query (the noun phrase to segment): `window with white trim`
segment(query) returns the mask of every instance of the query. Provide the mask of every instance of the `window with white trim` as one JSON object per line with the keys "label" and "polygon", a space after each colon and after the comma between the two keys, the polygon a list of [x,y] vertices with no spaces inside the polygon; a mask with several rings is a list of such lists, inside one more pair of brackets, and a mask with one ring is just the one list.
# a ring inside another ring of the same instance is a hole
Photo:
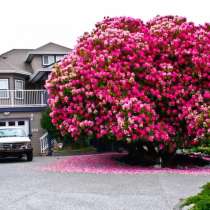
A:
{"label": "window with white trim", "polygon": [[1,121],[0,124],[0,128],[2,126],[6,126],[6,122],[5,121]]}
{"label": "window with white trim", "polygon": [[1,99],[5,99],[9,97],[9,90],[8,92],[9,88],[9,80],[7,79],[0,79],[0,97]]}
{"label": "window with white trim", "polygon": [[55,56],[53,55],[43,55],[42,58],[42,62],[44,66],[53,64],[54,62],[55,64]]}
{"label": "window with white trim", "polygon": [[15,83],[15,98],[18,99],[23,99],[23,95],[24,85],[24,81],[22,80],[17,80],[16,78]]}

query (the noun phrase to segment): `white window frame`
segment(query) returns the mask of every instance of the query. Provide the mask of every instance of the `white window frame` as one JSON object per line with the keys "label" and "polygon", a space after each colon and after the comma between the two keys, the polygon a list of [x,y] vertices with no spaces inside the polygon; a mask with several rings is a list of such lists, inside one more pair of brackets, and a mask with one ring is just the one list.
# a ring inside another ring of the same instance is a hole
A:
{"label": "white window frame", "polygon": [[5,78],[7,79],[0,79],[0,81],[6,81],[7,83],[7,89],[2,89],[0,85],[0,91],[5,91],[3,90],[7,91],[5,95],[5,96],[2,97],[0,94],[0,99],[8,99],[9,97],[9,90],[8,92],[9,88],[9,79]]}
{"label": "white window frame", "polygon": [[[23,99],[23,92],[24,88],[25,84],[24,80],[19,79],[15,79],[15,99]],[[17,88],[17,82],[23,83],[22,84],[22,88]],[[22,92],[20,92],[21,90]]]}
{"label": "white window frame", "polygon": [[[43,66],[47,66],[52,64],[55,63],[55,56],[53,55],[42,55],[42,62]],[[44,60],[45,56],[47,56],[48,60],[47,64],[46,62],[45,64],[45,58]],[[50,62],[50,61],[49,57],[53,58],[53,62]]]}

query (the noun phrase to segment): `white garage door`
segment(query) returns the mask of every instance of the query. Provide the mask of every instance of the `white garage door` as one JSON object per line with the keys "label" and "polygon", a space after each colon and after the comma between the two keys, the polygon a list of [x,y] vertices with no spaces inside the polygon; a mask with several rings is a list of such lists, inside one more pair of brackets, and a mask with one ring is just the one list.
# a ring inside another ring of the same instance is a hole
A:
{"label": "white garage door", "polygon": [[23,128],[27,136],[29,135],[29,121],[27,120],[22,119],[20,120],[14,120],[10,119],[12,120],[0,120],[0,127],[19,127]]}

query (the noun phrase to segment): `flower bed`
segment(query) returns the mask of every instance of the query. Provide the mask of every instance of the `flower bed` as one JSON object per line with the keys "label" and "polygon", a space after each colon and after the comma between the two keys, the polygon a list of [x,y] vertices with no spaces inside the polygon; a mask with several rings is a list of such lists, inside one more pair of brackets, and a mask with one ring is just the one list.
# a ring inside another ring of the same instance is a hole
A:
{"label": "flower bed", "polygon": [[179,169],[163,168],[151,166],[152,167],[133,166],[127,165],[115,160],[120,158],[126,154],[112,153],[103,153],[105,154],[82,155],[71,156],[67,158],[48,165],[43,167],[42,166],[42,170],[47,171],[57,172],[76,173],[85,173],[108,174],[139,174],[146,173],[144,174],[167,173],[186,174],[201,175],[210,175],[210,167],[193,167],[186,169]]}

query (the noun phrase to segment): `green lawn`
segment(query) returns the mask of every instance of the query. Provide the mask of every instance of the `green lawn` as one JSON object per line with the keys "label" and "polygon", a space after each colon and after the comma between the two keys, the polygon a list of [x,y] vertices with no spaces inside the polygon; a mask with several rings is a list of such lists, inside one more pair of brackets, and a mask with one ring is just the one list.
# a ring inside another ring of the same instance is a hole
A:
{"label": "green lawn", "polygon": [[195,152],[200,152],[204,154],[210,155],[210,147],[208,146],[200,146],[202,147],[193,148],[192,151]]}
{"label": "green lawn", "polygon": [[194,196],[192,196],[186,199],[183,205],[183,206],[187,206],[193,204],[195,205],[190,209],[193,210],[210,210],[210,182],[208,183],[202,187],[202,191],[198,194]]}
{"label": "green lawn", "polygon": [[73,147],[69,145],[61,149],[54,150],[53,154],[56,155],[66,156],[69,155],[76,155],[85,154],[96,153],[96,149],[95,148],[90,146],[86,147]]}

